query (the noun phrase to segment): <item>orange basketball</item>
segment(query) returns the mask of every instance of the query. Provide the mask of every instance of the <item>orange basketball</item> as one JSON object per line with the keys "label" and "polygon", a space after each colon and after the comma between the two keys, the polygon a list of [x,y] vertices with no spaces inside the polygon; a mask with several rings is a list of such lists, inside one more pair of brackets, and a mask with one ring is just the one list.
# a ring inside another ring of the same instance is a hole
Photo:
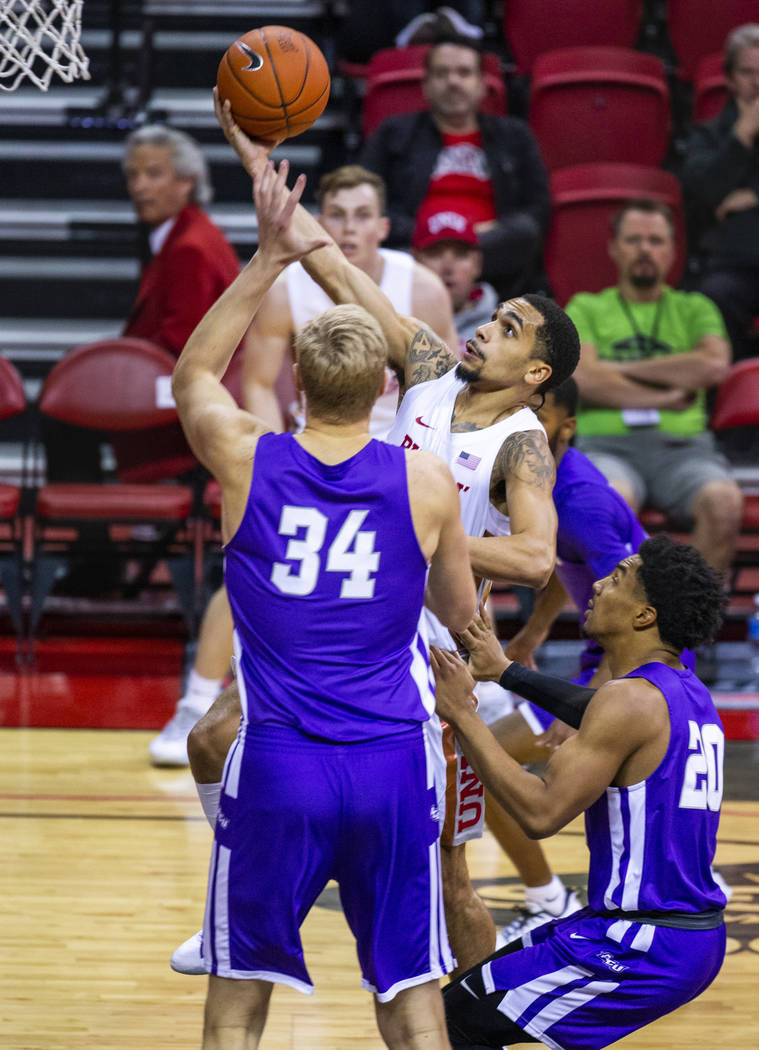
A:
{"label": "orange basketball", "polygon": [[286,27],[273,25],[253,30],[241,36],[226,51],[218,67],[217,85],[221,101],[229,100],[236,123],[251,137],[267,140],[274,140],[297,135],[308,129],[324,110],[329,97],[330,79],[327,63],[320,49],[304,34]]}

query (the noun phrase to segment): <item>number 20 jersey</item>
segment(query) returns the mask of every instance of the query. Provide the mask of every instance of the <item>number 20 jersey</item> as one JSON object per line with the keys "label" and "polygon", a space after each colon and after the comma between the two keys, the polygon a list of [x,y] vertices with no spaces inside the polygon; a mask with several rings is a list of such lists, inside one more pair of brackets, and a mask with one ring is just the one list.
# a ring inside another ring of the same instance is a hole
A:
{"label": "number 20 jersey", "polygon": [[346,742],[371,739],[408,730],[427,719],[434,708],[426,650],[416,634],[428,569],[414,530],[409,501],[404,450],[373,440],[353,457],[335,465],[324,464],[301,447],[292,434],[267,434],[258,440],[249,499],[241,525],[225,548],[225,579],[235,622],[238,671],[244,720],[250,724],[287,726],[324,740]]}
{"label": "number 20 jersey", "polygon": [[590,906],[598,910],[701,912],[725,906],[725,897],[710,875],[715,850],[723,786],[724,732],[709,692],[691,670],[678,670],[654,661],[635,669],[628,677],[644,678],[660,690],[668,705],[671,735],[665,756],[655,771],[644,781],[627,787],[611,787],[585,812],[586,833],[590,855],[588,898]]}

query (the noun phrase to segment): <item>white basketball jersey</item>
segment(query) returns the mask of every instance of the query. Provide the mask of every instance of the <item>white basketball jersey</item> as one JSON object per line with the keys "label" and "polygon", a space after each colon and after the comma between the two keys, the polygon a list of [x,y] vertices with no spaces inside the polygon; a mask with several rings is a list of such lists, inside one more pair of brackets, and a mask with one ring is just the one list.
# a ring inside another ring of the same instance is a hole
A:
{"label": "white basketball jersey", "polygon": [[[507,437],[514,433],[533,430],[545,432],[535,413],[530,408],[523,408],[491,426],[480,430],[451,433],[450,427],[457,395],[467,386],[465,382],[455,377],[455,367],[441,378],[411,387],[404,397],[387,440],[407,448],[422,448],[436,453],[448,464],[459,490],[462,521],[467,535],[479,537],[487,533],[494,535],[509,535],[509,519],[494,507],[490,500],[490,482],[495,459]],[[456,648],[448,631],[432,614],[425,610],[428,621],[428,636],[430,642],[446,648]]]}
{"label": "white basketball jersey", "polygon": [[[335,304],[307,273],[300,263],[293,263],[284,270],[290,308],[296,332],[312,319]],[[408,253],[386,249],[379,249],[384,262],[380,287],[400,315],[412,314],[412,294],[414,261]],[[370,419],[370,433],[374,438],[385,439],[395,417],[398,397],[398,379],[391,370],[386,369],[385,386],[373,409]]]}

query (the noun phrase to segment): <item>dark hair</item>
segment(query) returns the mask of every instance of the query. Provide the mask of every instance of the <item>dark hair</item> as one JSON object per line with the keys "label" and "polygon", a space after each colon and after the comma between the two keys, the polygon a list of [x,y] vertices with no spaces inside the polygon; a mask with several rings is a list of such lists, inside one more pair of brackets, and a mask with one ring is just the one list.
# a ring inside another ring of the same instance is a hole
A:
{"label": "dark hair", "polygon": [[482,71],[483,65],[482,48],[476,39],[458,35],[449,30],[441,29],[433,33],[429,48],[424,55],[424,68],[425,74],[429,74],[431,60],[434,49],[442,45],[451,45],[468,49],[477,54],[479,70]]}
{"label": "dark hair", "polygon": [[638,573],[646,598],[656,610],[659,634],[663,641],[679,650],[713,642],[720,628],[727,599],[722,576],[708,565],[701,554],[694,547],[680,543],[661,533],[644,541],[639,548],[641,563]]}
{"label": "dark hair", "polygon": [[553,300],[543,295],[528,293],[521,297],[542,314],[543,320],[536,333],[536,343],[532,356],[545,360],[552,368],[552,372],[548,379],[540,385],[536,393],[543,394],[557,387],[572,375],[578,363],[580,355],[580,341],[576,327],[564,310]]}
{"label": "dark hair", "polygon": [[661,214],[667,222],[672,236],[675,237],[675,223],[671,208],[665,202],[647,198],[631,198],[624,202],[620,209],[611,216],[610,223],[613,237],[618,236],[624,218],[629,211],[640,211],[651,214]]}
{"label": "dark hair", "polygon": [[579,392],[575,379],[570,376],[557,386],[550,389],[554,403],[558,407],[564,407],[568,417],[576,416],[578,407],[579,396]]}

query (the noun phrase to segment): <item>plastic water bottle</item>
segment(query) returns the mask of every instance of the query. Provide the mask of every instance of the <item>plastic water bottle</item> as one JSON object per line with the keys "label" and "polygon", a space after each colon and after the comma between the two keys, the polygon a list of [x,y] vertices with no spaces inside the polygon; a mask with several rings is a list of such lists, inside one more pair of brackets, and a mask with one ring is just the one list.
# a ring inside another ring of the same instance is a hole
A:
{"label": "plastic water bottle", "polygon": [[759,684],[759,592],[753,597],[755,608],[748,621],[747,637],[749,648],[749,655],[752,681]]}

